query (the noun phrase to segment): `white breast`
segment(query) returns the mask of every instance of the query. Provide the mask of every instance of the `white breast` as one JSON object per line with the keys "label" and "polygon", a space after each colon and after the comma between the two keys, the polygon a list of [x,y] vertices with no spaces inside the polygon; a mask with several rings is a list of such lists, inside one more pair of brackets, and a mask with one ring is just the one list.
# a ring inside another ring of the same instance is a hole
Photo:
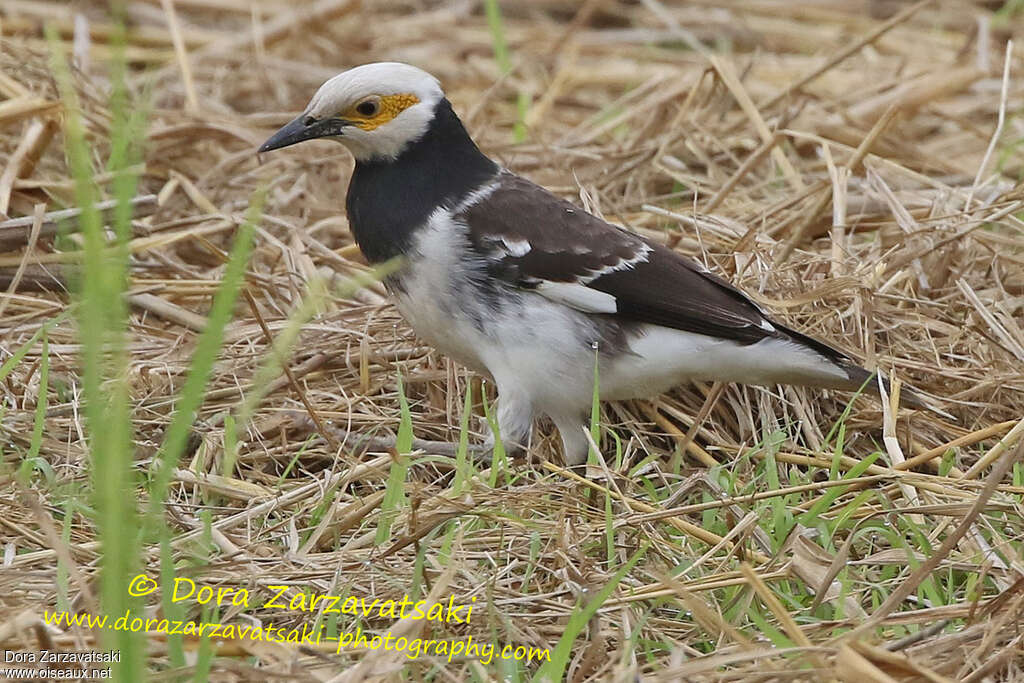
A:
{"label": "white breast", "polygon": [[471,259],[464,226],[452,220],[449,212],[436,211],[408,254],[394,298],[397,307],[419,336],[445,354],[475,370],[488,373],[501,385],[514,386],[542,411],[546,404],[586,398],[592,391],[594,353],[587,338],[590,321],[580,312],[535,293],[518,289],[500,282],[485,283],[484,261]]}
{"label": "white breast", "polygon": [[468,312],[458,305],[453,285],[466,270],[466,264],[458,255],[465,242],[464,231],[453,222],[447,212],[439,210],[432,215],[425,229],[421,230],[403,265],[397,285],[392,288],[396,307],[420,337],[446,354],[477,371],[486,371],[479,352],[483,341]]}

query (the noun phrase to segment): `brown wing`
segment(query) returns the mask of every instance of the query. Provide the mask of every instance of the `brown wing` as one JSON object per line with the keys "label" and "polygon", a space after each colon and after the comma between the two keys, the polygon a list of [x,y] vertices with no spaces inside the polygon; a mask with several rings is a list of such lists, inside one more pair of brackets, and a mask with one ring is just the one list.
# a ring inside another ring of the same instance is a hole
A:
{"label": "brown wing", "polygon": [[509,173],[502,173],[497,189],[456,216],[467,224],[472,245],[486,261],[491,275],[522,288],[558,292],[558,299],[592,313],[606,313],[636,321],[728,339],[747,344],[778,334],[776,327],[740,291],[672,250],[605,222],[527,180]]}

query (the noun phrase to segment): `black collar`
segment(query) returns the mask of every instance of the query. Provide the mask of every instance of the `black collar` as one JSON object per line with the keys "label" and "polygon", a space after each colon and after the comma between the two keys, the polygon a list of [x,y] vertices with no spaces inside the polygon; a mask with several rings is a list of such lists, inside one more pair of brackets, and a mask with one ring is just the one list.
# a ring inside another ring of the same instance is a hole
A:
{"label": "black collar", "polygon": [[436,106],[433,119],[424,134],[405,148],[397,158],[357,162],[349,185],[346,205],[349,222],[355,239],[370,263],[380,263],[405,252],[410,244],[412,235],[438,207],[453,207],[498,174],[499,167],[479,150],[452,109],[448,99],[441,99]]}

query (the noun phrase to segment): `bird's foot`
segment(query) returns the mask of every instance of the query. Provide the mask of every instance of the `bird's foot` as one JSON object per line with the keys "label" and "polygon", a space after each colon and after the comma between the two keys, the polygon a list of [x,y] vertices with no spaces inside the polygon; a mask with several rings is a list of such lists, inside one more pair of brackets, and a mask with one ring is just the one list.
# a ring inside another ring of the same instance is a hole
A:
{"label": "bird's foot", "polygon": [[[380,436],[347,430],[328,422],[324,422],[321,436],[334,441],[353,451],[367,451],[372,450],[381,451],[394,450],[397,446],[397,438],[393,436]],[[427,454],[440,455],[453,458],[457,457],[460,450],[460,443],[413,438],[412,450],[421,451]],[[466,444],[466,454],[478,464],[489,465],[493,457],[493,445],[486,444]],[[306,414],[296,411],[291,416],[293,427],[310,432],[320,432],[319,426]]]}

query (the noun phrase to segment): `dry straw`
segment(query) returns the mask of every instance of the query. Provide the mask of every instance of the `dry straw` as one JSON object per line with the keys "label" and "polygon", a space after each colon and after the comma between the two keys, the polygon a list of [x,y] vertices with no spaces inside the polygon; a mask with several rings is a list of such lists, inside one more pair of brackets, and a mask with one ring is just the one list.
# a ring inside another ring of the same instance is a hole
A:
{"label": "dry straw", "polygon": [[[407,593],[478,604],[472,624],[440,627],[402,622],[405,634],[555,647],[573,618],[643,546],[650,545],[581,631],[563,668],[570,680],[1013,680],[1022,675],[1021,440],[1024,409],[1024,196],[1020,190],[1024,64],[1006,39],[1022,36],[1018,2],[799,2],[536,0],[501,3],[499,16],[475,2],[152,0],[127,3],[132,97],[151,110],[132,227],[128,363],[136,470],[147,474],[163,438],[250,195],[268,186],[246,281],[185,454],[175,465],[165,510],[170,543],[140,547],[140,564],[153,576],[166,552],[178,572],[209,585],[262,590],[283,582],[300,591],[397,599]],[[556,440],[546,425],[535,435],[531,460],[499,473],[467,471],[430,442],[456,442],[468,390],[470,442],[478,440],[492,388],[422,344],[387,305],[379,284],[322,302],[292,348],[285,373],[258,387],[259,369],[313,280],[366,275],[341,207],[351,162],[338,146],[320,142],[257,160],[254,147],[292,115],[324,79],[350,65],[383,59],[410,61],[437,74],[483,148],[514,170],[726,275],[785,322],[890,373],[945,412],[893,412],[875,400],[794,388],[686,385],[659,399],[604,406],[604,466],[582,478],[557,466]],[[103,201],[112,196],[106,68],[116,27],[103,4],[5,0],[0,10],[0,306],[1,474],[0,645],[8,649],[91,649],[99,633],[42,626],[44,608],[96,609],[99,547],[86,493],[88,441],[79,386],[79,338],[69,310],[81,242],[75,231],[58,237],[58,218],[76,215],[58,95],[41,27],[54,26],[70,56]],[[395,680],[404,667],[415,680],[477,680],[535,673],[538,665],[382,653],[244,640],[216,643],[214,660],[196,659],[197,643],[150,634],[146,663],[159,678],[190,678],[207,667],[215,680]],[[413,417],[413,456],[389,450],[400,421],[399,372]],[[233,609],[219,617],[301,627],[310,614]],[[233,442],[229,428],[247,397],[265,394]],[[195,605],[184,605],[183,618],[206,619]],[[383,632],[390,622],[368,619],[361,627]],[[32,437],[41,401],[43,430]]]}

